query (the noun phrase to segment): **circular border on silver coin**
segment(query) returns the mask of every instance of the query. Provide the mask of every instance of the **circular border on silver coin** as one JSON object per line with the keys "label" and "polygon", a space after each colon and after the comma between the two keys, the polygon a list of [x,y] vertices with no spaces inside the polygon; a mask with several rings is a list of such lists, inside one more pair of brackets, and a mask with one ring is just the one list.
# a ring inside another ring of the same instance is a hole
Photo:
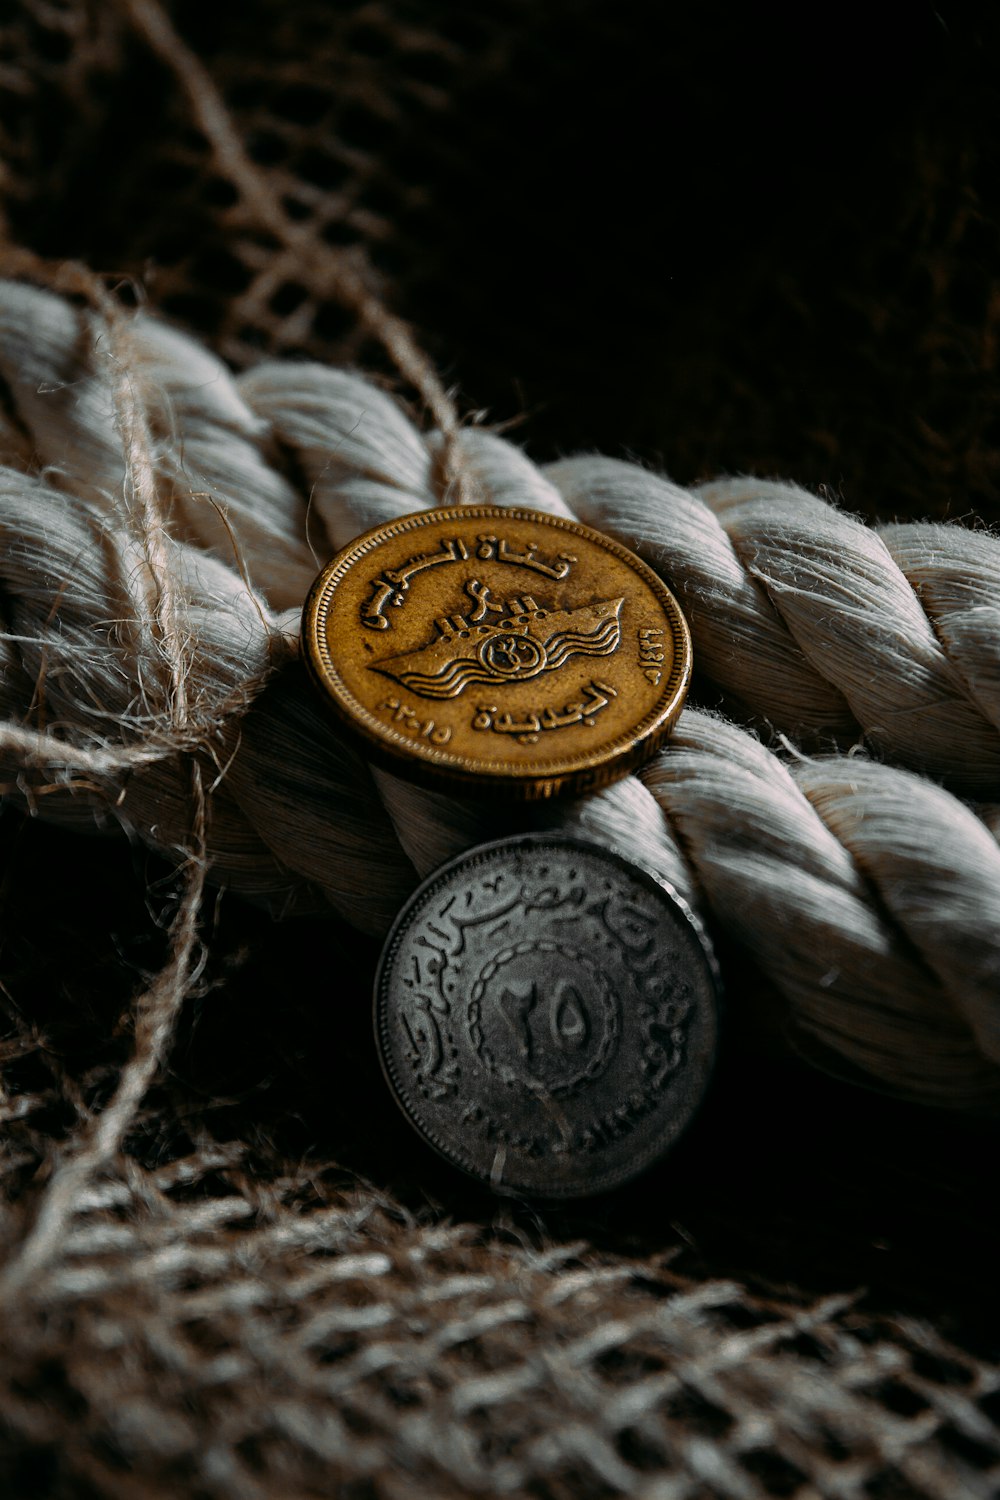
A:
{"label": "circular border on silver coin", "polygon": [[712,1071],[718,1035],[719,975],[703,928],[682,899],[664,879],[609,847],[557,833],[528,833],[484,844],[439,867],[399,912],[382,951],[374,987],[375,1029],[380,1059],[390,1090],[412,1126],[447,1160],[502,1194],[553,1199],[580,1197],[612,1189],[642,1172],[675,1143],[701,1104]]}

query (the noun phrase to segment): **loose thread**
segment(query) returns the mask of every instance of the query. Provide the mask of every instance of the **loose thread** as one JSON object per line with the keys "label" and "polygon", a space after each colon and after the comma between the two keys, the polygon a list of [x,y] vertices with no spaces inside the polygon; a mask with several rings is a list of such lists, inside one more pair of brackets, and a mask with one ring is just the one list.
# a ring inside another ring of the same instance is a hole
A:
{"label": "loose thread", "polygon": [[[181,892],[178,912],[170,928],[170,956],[153,983],[135,1004],[135,1047],[108,1105],[97,1115],[83,1144],[56,1168],[40,1200],[34,1223],[0,1277],[0,1302],[18,1294],[28,1277],[34,1277],[59,1246],[67,1221],[85,1184],[116,1152],[167,1052],[178,1015],[197,973],[198,924],[207,874],[206,801],[201,768],[193,756],[189,762],[189,849],[181,875]],[[181,625],[179,601],[167,548],[167,530],[159,491],[148,420],[120,350],[122,321],[117,307],[98,280],[78,271],[75,276],[104,316],[106,337],[102,348],[111,371],[115,414],[122,445],[125,479],[120,499],[122,518],[144,560],[154,600],[152,611],[136,610],[137,619],[147,619],[155,645],[167,668],[170,686],[165,695],[169,728],[182,738],[188,730],[187,680],[191,645]],[[27,749],[36,755],[52,749],[52,736],[22,733]],[[107,771],[109,757],[78,751],[67,758]]]}
{"label": "loose thread", "polygon": [[186,861],[178,911],[170,927],[170,957],[151,985],[135,1002],[135,1046],[108,1104],[94,1117],[80,1145],[57,1164],[39,1202],[32,1225],[0,1275],[0,1304],[18,1296],[28,1282],[33,1281],[60,1247],[67,1224],[86,1185],[116,1154],[167,1052],[181,1008],[202,966],[198,956],[199,920],[208,866],[205,835],[206,801],[199,765],[191,762],[192,847]]}

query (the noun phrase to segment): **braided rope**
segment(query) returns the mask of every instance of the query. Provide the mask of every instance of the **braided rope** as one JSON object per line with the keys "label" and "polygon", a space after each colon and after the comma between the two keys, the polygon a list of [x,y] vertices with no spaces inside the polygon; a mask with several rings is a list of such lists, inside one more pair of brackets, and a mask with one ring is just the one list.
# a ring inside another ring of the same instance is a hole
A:
{"label": "braided rope", "polygon": [[[896,766],[845,753],[779,756],[743,727],[692,707],[668,747],[638,776],[580,802],[523,811],[523,820],[582,829],[657,868],[718,928],[746,947],[786,1006],[789,1035],[818,1056],[916,1097],[973,1109],[996,1104],[1000,1057],[1000,856],[989,805],[974,812],[952,793],[994,797],[1000,753],[1000,542],[983,533],[920,524],[869,529],[793,486],[734,479],[687,493],[632,465],[584,456],[539,470],[515,447],[480,429],[424,437],[391,399],[354,374],[307,365],[264,364],[238,379],[189,339],[143,315],[122,328],[34,286],[7,283],[0,298],[0,372],[10,396],[0,435],[7,464],[0,487],[2,651],[0,766],[3,781],[44,815],[73,823],[122,820],[158,849],[187,849],[191,825],[190,761],[201,765],[207,793],[206,851],[212,879],[280,911],[330,904],[365,932],[382,933],[417,874],[497,829],[495,811],[371,772],[310,699],[295,658],[298,609],[319,564],[361,529],[443,500],[442,442],[461,459],[465,496],[574,514],[636,548],[676,590],[692,624],[702,700],[813,751],[867,746]],[[110,340],[148,427],[151,473],[170,528],[160,544],[185,660],[185,707],[179,720],[151,618],[157,602],[120,512],[130,456],[102,347]]]}

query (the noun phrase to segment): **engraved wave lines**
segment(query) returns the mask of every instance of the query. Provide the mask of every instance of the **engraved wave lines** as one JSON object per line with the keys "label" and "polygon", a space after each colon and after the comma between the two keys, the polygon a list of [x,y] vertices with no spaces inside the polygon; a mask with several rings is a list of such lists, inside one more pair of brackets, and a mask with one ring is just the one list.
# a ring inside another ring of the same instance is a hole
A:
{"label": "engraved wave lines", "polygon": [[406,687],[420,696],[442,699],[456,697],[472,682],[493,683],[503,679],[499,673],[486,667],[475,659],[461,659],[450,662],[441,672],[432,675],[415,671],[407,671],[390,673]]}
{"label": "engraved wave lines", "polygon": [[617,615],[608,619],[595,631],[588,634],[580,631],[569,630],[555,634],[545,644],[546,658],[545,671],[557,668],[572,655],[605,655],[613,653],[618,647],[620,639],[620,624]]}
{"label": "engraved wave lines", "polygon": [[[398,670],[387,673],[419,696],[440,699],[458,697],[470,683],[496,683],[514,680],[510,675],[499,672],[473,657],[453,659],[435,674],[414,670]],[[619,619],[615,616],[604,621],[591,633],[574,630],[557,632],[544,643],[545,661],[536,671],[547,672],[557,668],[573,655],[607,656],[617,650],[620,640]]]}

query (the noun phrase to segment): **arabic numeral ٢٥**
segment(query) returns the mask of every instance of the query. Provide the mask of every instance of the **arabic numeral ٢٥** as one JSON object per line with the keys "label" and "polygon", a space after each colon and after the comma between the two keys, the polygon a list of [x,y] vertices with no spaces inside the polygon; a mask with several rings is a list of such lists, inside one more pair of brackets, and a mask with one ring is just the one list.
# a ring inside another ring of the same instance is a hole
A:
{"label": "arabic numeral \u0662\u0665", "polygon": [[585,1045],[591,1033],[591,1025],[586,1006],[576,986],[569,980],[559,978],[545,1002],[534,982],[506,986],[497,1000],[521,1055],[527,1062],[532,1059],[535,1043],[531,1022],[541,1003],[542,1033],[560,1053],[573,1053]]}

